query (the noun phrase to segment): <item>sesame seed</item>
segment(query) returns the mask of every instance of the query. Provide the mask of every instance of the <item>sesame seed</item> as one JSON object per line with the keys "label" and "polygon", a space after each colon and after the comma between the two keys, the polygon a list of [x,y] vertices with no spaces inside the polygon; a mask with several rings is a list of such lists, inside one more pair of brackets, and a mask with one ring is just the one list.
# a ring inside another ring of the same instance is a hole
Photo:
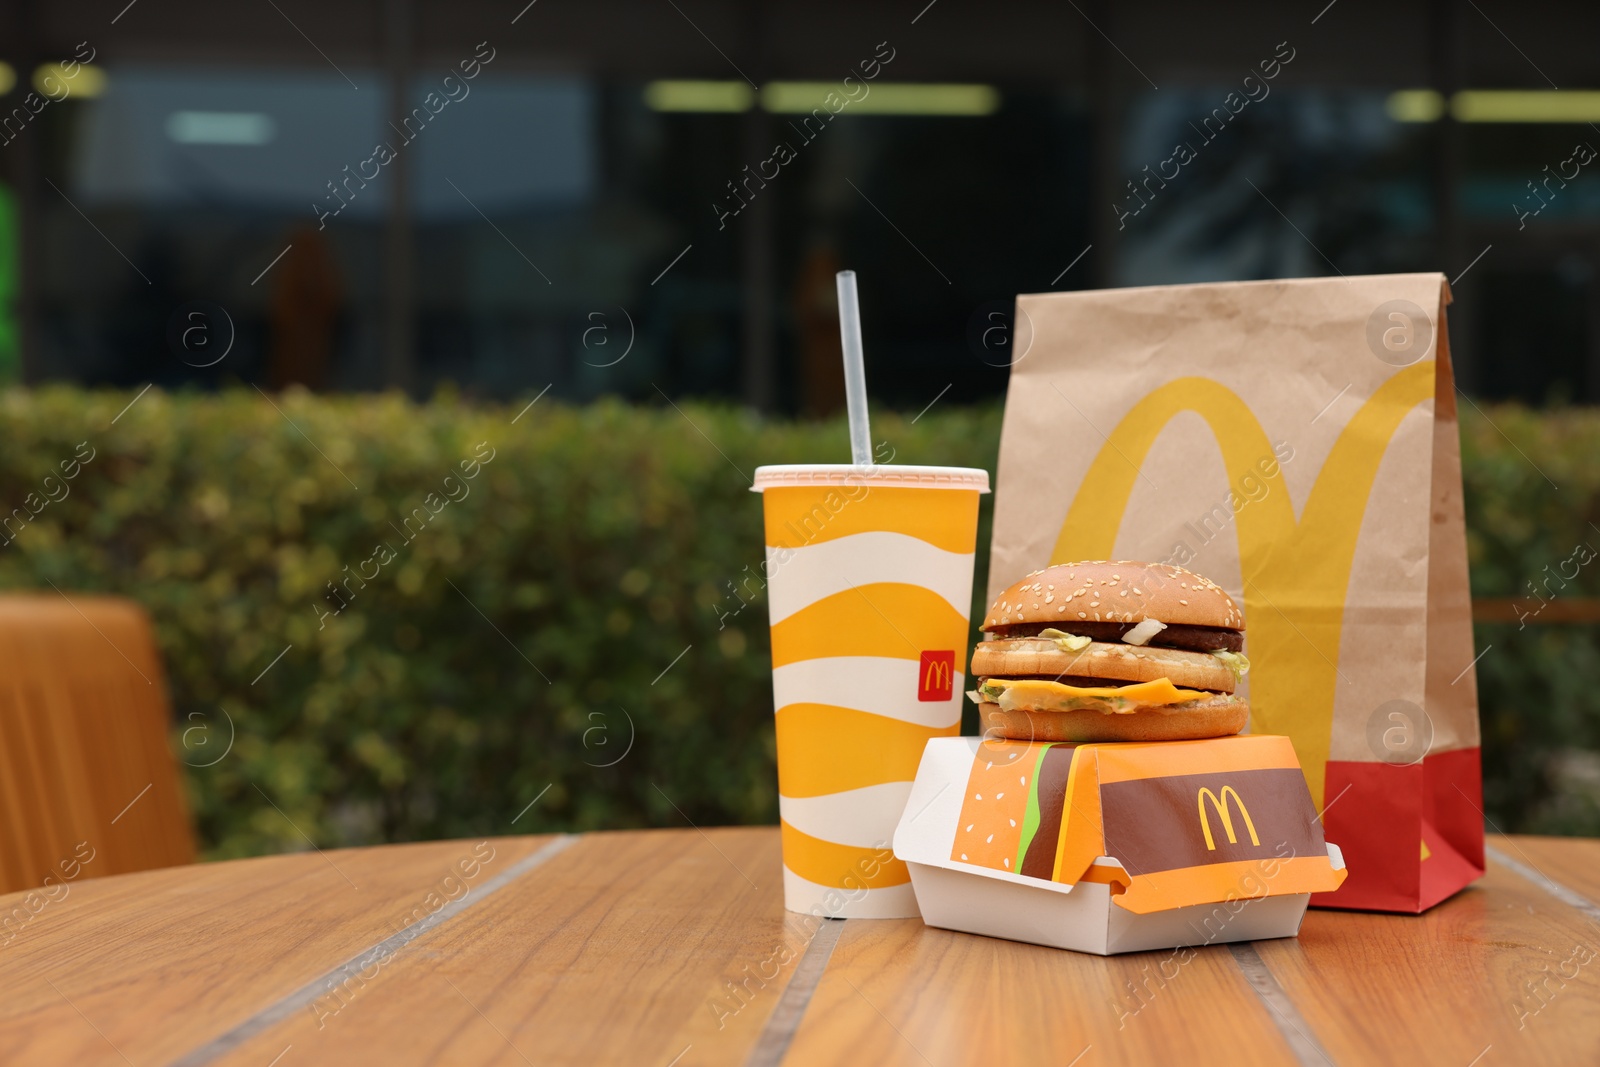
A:
{"label": "sesame seed", "polygon": [[974,794],[975,799],[980,801],[984,798],[979,794]]}
{"label": "sesame seed", "polygon": [[1066,605],[1064,604],[1058,608],[1058,613],[1065,613],[1067,609]]}
{"label": "sesame seed", "polygon": [[961,854],[961,860],[965,861],[969,860],[967,854]]}
{"label": "sesame seed", "polygon": [[1080,619],[1084,619],[1088,617],[1085,612],[1079,611],[1077,615]]}
{"label": "sesame seed", "polygon": [[1179,604],[1187,606],[1189,602],[1185,599],[1179,599]]}
{"label": "sesame seed", "polygon": [[1015,827],[1017,822],[1013,819],[1007,819],[1011,827]]}
{"label": "sesame seed", "polygon": [[986,840],[986,844],[992,843],[994,838],[994,834],[989,834]]}
{"label": "sesame seed", "polygon": [[996,794],[996,800],[1003,799],[1005,793],[1001,792]]}
{"label": "sesame seed", "polygon": [[971,832],[974,828],[974,824],[970,824],[965,828],[965,832]]}

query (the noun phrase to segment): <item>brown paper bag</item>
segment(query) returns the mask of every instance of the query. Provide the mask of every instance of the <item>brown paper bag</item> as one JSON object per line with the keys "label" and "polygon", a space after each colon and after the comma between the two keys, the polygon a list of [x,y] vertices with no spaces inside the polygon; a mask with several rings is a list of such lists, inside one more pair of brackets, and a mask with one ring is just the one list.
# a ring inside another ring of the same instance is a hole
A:
{"label": "brown paper bag", "polygon": [[1330,840],[1342,848],[1351,874],[1341,889],[1312,900],[1327,906],[1417,912],[1443,899],[1483,874],[1479,741],[1456,408],[1445,321],[1449,290],[1441,274],[1415,274],[1163,287],[1018,296],[1011,384],[1001,438],[989,596],[1051,562],[1133,558],[1182,565],[1223,585],[1245,609],[1252,732],[1288,735],[1294,744]]}

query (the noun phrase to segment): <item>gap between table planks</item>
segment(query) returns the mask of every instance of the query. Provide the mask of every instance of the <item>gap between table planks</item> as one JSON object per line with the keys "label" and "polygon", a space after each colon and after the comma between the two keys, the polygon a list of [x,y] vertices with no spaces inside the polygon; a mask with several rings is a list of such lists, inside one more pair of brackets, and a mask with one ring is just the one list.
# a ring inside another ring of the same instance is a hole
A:
{"label": "gap between table planks", "polygon": [[1545,838],[1519,835],[1492,837],[1489,843],[1506,859],[1527,867],[1584,898],[1591,916],[1600,911],[1600,839]]}
{"label": "gap between table planks", "polygon": [[[828,924],[838,941],[809,1005],[799,988],[787,1015],[800,1021],[784,1063],[798,1066],[860,1056],[876,1062],[1318,1063],[1324,1048],[1334,1062],[1591,1062],[1600,1042],[1596,960],[1568,981],[1548,976],[1574,944],[1595,947],[1600,924],[1515,871],[1493,863],[1485,881],[1420,917],[1310,911],[1300,939],[1256,942],[1253,948],[1307,1030],[1297,1058],[1280,1011],[1250,989],[1233,953],[1203,949],[1174,973],[1169,952],[1098,958],[928,929],[915,920]],[[802,954],[827,940],[781,909],[777,832],[765,829],[589,834],[540,867],[411,942],[331,1013],[306,1008],[204,1062],[279,1065],[383,1056],[387,1062],[732,1064],[784,1054],[772,1017]],[[447,842],[207,865],[80,883],[33,919],[0,957],[0,1062],[164,1062],[197,1049],[385,937],[472,842]],[[1600,842],[1491,837],[1500,853],[1593,900]],[[550,840],[494,839],[502,871]],[[749,976],[748,967],[772,976],[751,981],[743,1008],[725,983]],[[1528,993],[1527,981],[1544,981],[1542,1000]]]}
{"label": "gap between table planks", "polygon": [[[1314,910],[1308,913],[1299,938],[1256,942],[1231,956],[1255,956],[1288,1003],[1242,996],[1228,954],[1205,950],[1167,982],[1169,953],[1145,953],[1104,959],[928,930],[912,922],[849,924],[787,1063],[795,1067],[861,1055],[880,1063],[1147,1063],[1442,1063],[1465,1067],[1480,1063],[1519,1062],[1594,1064],[1600,1040],[1600,958],[1579,967],[1575,962],[1600,949],[1600,926],[1591,917],[1600,875],[1600,841],[1490,837],[1490,845],[1565,887],[1561,896],[1493,861],[1485,879],[1421,916]],[[1149,991],[1135,999],[1124,984],[1131,981]],[[1587,897],[1587,910],[1571,905],[1573,892]]]}
{"label": "gap between table planks", "polygon": [[[814,931],[782,907],[778,833],[765,828],[589,833],[539,870],[414,941],[332,1018],[303,1010],[211,1062],[262,1067],[288,1047],[298,1062],[505,1064],[742,1064],[756,1045]],[[727,983],[743,980],[747,991],[734,1000]]]}
{"label": "gap between table planks", "polygon": [[[1519,1063],[1593,1065],[1600,1057],[1600,955],[1565,967],[1570,979],[1548,977],[1580,947],[1600,954],[1600,927],[1587,914],[1491,858],[1485,878],[1420,916],[1310,910],[1297,939],[1257,942],[1257,949],[1336,1063],[1440,1063],[1453,1065]],[[1519,846],[1569,891],[1594,884],[1594,865],[1600,865],[1600,841],[1490,838],[1492,849],[1516,857]],[[1588,863],[1588,879],[1577,879]]]}
{"label": "gap between table planks", "polygon": [[1295,1059],[1226,948],[1198,949],[1180,967],[1170,951],[1099,957],[927,928],[918,919],[847,923],[829,969],[794,1040],[788,1066],[847,1062],[900,1065],[983,1063],[1075,1064],[1140,1063],[1188,1064],[1205,1061],[1196,1050],[1226,1049],[1229,1064],[1293,1064]]}
{"label": "gap between table planks", "polygon": [[[0,952],[0,1063],[166,1063],[259,1011],[266,1004],[394,932],[471,850],[475,842],[452,841],[200,864],[70,883],[66,898],[45,904]],[[541,847],[548,837],[493,839],[494,856],[474,881],[482,882]],[[10,914],[27,894],[0,897],[0,914]]]}

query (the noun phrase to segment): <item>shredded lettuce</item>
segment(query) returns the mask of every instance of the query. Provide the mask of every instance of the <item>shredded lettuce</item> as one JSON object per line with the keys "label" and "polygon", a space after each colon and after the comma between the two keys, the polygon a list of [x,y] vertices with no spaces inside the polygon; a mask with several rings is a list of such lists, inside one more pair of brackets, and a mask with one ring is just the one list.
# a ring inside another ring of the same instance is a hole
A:
{"label": "shredded lettuce", "polygon": [[1228,669],[1233,676],[1236,684],[1249,672],[1250,666],[1248,658],[1241,653],[1236,653],[1226,650],[1215,650],[1210,653],[1220,660]]}
{"label": "shredded lettuce", "polygon": [[1062,652],[1077,652],[1088,646],[1091,642],[1091,638],[1085,636],[1075,635],[1053,628],[1047,628],[1040,631],[1039,637],[1052,640]]}

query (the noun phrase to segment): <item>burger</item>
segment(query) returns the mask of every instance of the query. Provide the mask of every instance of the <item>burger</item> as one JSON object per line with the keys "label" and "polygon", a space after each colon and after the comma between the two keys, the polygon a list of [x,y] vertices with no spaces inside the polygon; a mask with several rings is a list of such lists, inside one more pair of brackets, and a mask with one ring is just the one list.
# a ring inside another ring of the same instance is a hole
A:
{"label": "burger", "polygon": [[1214,582],[1177,566],[1125,561],[1063,563],[1031,574],[999,595],[983,621],[984,638],[973,651],[970,676],[979,679],[974,692],[986,736],[1039,741],[1163,741],[1228,736],[1242,731],[1249,719],[1249,703],[1234,692],[1250,666],[1243,652],[1243,617],[1233,598]]}

